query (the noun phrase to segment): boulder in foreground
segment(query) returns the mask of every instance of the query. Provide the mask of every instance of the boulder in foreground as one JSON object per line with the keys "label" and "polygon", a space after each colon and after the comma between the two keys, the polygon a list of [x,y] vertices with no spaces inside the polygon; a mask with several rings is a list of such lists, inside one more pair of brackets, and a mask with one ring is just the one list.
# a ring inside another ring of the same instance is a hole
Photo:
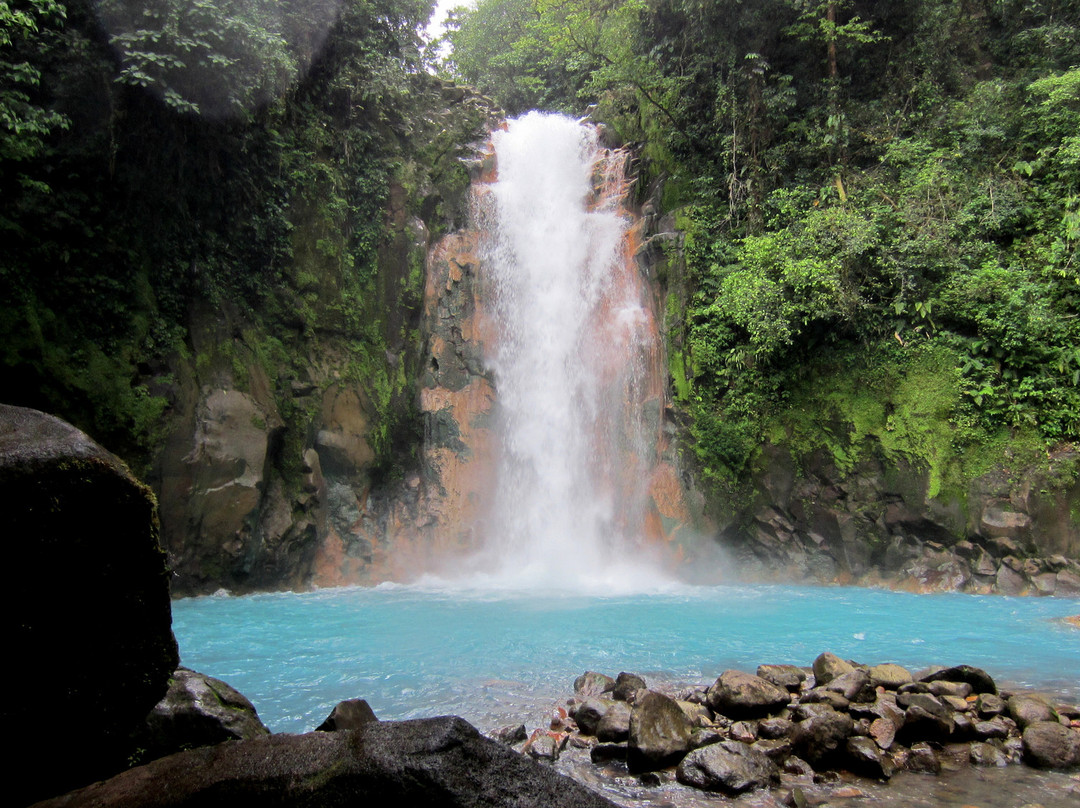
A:
{"label": "boulder in foreground", "polygon": [[400,722],[370,722],[358,730],[270,736],[179,753],[130,770],[111,779],[38,804],[38,808],[229,808],[247,804],[271,804],[279,808],[316,805],[325,808],[364,805],[387,805],[466,808],[523,808],[542,805],[563,808],[610,808],[613,804],[581,785],[489,739],[459,717],[444,717]]}
{"label": "boulder in foreground", "polygon": [[[122,462],[71,425],[36,410],[0,405],[0,534],[3,538],[7,575],[0,644],[11,663],[5,666],[1,721],[16,740],[6,754],[6,767],[21,776],[10,778],[5,798],[16,805],[105,777],[126,766],[130,736],[164,695],[179,658],[171,627],[171,608],[165,556],[159,546],[156,503],[149,489],[134,478]],[[62,765],[42,765],[42,760],[62,761]]]}

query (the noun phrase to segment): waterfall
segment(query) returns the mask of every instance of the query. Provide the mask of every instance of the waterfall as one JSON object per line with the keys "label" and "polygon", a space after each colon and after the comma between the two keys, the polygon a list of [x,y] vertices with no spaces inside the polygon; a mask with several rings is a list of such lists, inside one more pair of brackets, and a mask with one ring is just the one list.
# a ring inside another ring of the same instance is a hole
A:
{"label": "waterfall", "polygon": [[496,390],[495,422],[498,452],[493,499],[481,532],[489,565],[507,582],[557,586],[579,581],[605,587],[639,587],[641,575],[656,577],[644,558],[645,506],[651,470],[657,458],[664,379],[654,314],[632,256],[631,218],[623,207],[627,153],[601,147],[596,128],[559,115],[532,113],[511,122],[493,138],[498,177],[478,195],[477,214],[481,227],[482,280],[496,334],[486,356]]}

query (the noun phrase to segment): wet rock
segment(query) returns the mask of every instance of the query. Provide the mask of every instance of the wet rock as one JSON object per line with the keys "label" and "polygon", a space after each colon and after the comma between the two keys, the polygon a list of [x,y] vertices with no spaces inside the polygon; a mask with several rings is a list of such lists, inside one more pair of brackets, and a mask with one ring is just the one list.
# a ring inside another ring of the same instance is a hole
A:
{"label": "wet rock", "polygon": [[972,726],[972,731],[975,736],[981,740],[998,739],[1003,739],[1008,737],[1009,733],[1009,727],[1001,716],[996,716],[990,720],[978,721],[974,722]]}
{"label": "wet rock", "polygon": [[906,738],[940,740],[950,737],[955,728],[955,722],[949,710],[936,698],[928,694],[904,694],[898,698],[898,704],[905,707],[905,718],[903,733]]}
{"label": "wet rock", "polygon": [[1080,731],[1065,726],[1055,721],[1040,721],[1031,723],[1024,729],[1022,738],[1024,762],[1037,768],[1068,769],[1080,767]]}
{"label": "wet rock", "polygon": [[877,779],[890,779],[895,772],[896,768],[894,763],[887,753],[882,750],[873,739],[865,737],[849,737],[846,743],[846,752],[849,763],[853,771]]}
{"label": "wet rock", "polygon": [[793,742],[787,738],[780,738],[778,739],[760,739],[751,744],[752,748],[763,753],[778,765],[782,764],[788,757],[794,749]]}
{"label": "wet rock", "polygon": [[807,677],[806,671],[794,665],[773,665],[763,664],[758,667],[756,672],[757,676],[779,687],[792,692],[797,692]]}
{"label": "wet rock", "polygon": [[650,771],[666,767],[679,761],[691,747],[691,723],[673,699],[653,691],[647,691],[639,697],[631,710],[629,733],[628,767],[635,772]]}
{"label": "wet rock", "polygon": [[831,679],[828,683],[824,685],[824,689],[830,692],[838,693],[849,701],[873,701],[874,693],[868,673],[862,670],[856,669]]}
{"label": "wet rock", "polygon": [[868,670],[871,684],[875,687],[883,687],[889,690],[894,690],[913,681],[913,677],[910,671],[902,666],[890,663],[872,666]]}
{"label": "wet rock", "polygon": [[703,704],[681,700],[677,700],[677,704],[691,722],[693,726],[702,728],[711,726],[713,722],[712,715],[708,708]]}
{"label": "wet rock", "polygon": [[261,722],[251,702],[225,682],[182,667],[176,670],[170,680],[166,695],[147,716],[145,729],[138,734],[138,745],[145,751],[140,761],[144,762],[187,749],[217,744],[229,740],[238,740],[266,735],[270,732]]}
{"label": "wet rock", "polygon": [[995,716],[1000,715],[1006,711],[1006,702],[996,694],[988,693],[981,693],[977,698],[975,704],[976,711],[981,718],[991,718]]}
{"label": "wet rock", "polygon": [[591,671],[587,671],[576,679],[574,683],[575,695],[584,698],[601,695],[614,689],[615,680],[604,674]]}
{"label": "wet rock", "polygon": [[849,715],[837,711],[827,705],[818,704],[814,705],[800,705],[797,714],[801,718],[796,725],[794,739],[796,752],[812,764],[819,764],[835,753],[852,733],[854,728],[854,723]]}
{"label": "wet rock", "polygon": [[763,753],[737,741],[725,741],[692,751],[679,764],[676,775],[680,783],[709,791],[716,791],[730,795],[737,795],[756,788],[766,787],[779,781],[779,771],[774,763]]}
{"label": "wet rock", "polygon": [[963,700],[972,693],[972,686],[965,682],[955,682],[941,679],[930,682],[930,691],[932,695],[939,697],[954,697]]}
{"label": "wet rock", "polygon": [[1058,715],[1055,709],[1043,698],[1034,694],[1013,695],[1007,702],[1007,710],[1009,715],[1016,723],[1021,730],[1034,723],[1041,722],[1058,722]]}
{"label": "wet rock", "polygon": [[973,765],[991,767],[1006,767],[1009,762],[1008,756],[1002,748],[991,743],[976,741],[970,745],[969,759]]}
{"label": "wet rock", "polygon": [[620,673],[615,681],[612,691],[612,697],[617,700],[625,702],[632,700],[637,691],[646,689],[647,685],[643,678],[634,674],[624,672]]}
{"label": "wet rock", "polygon": [[946,707],[956,713],[967,713],[972,712],[973,705],[965,699],[957,696],[949,695],[939,695],[938,698]]}
{"label": "wet rock", "polygon": [[596,735],[598,725],[604,716],[612,706],[614,702],[597,698],[588,698],[583,702],[577,705],[573,711],[572,716],[581,732],[588,735]]}
{"label": "wet rock", "polygon": [[513,746],[526,740],[528,736],[526,728],[524,724],[517,724],[500,727],[487,734],[491,739],[509,746]]}
{"label": "wet rock", "polygon": [[757,739],[757,727],[755,722],[739,721],[732,724],[729,731],[731,739],[739,741],[744,743],[751,744]]}
{"label": "wet rock", "polygon": [[378,721],[376,716],[366,700],[360,699],[341,701],[333,709],[329,716],[317,727],[315,731],[332,731],[357,729],[365,724]]}
{"label": "wet rock", "polygon": [[933,748],[928,743],[920,742],[912,745],[909,751],[905,767],[908,771],[938,774],[941,770],[941,762]]}
{"label": "wet rock", "polygon": [[786,689],[778,687],[758,676],[735,670],[728,670],[722,674],[708,691],[708,705],[714,712],[734,718],[740,718],[764,716],[787,705],[790,697]]}
{"label": "wet rock", "polygon": [[548,805],[563,808],[611,808],[611,803],[590,790],[485,737],[460,718],[447,717],[399,722],[373,722],[351,732],[310,733],[303,735],[278,734],[184,752],[161,759],[43,804],[42,808],[150,808],[189,806],[269,804],[282,808],[306,806],[337,808],[359,805],[452,805],[458,808],[501,808],[512,805]]}
{"label": "wet rock", "polygon": [[782,769],[785,774],[789,774],[798,777],[813,777],[815,773],[811,765],[796,755],[791,755],[784,761]]}
{"label": "wet rock", "polygon": [[823,686],[839,676],[852,672],[855,668],[852,664],[829,652],[825,652],[815,659],[813,666],[813,671],[817,686]]}
{"label": "wet rock", "polygon": [[758,722],[758,734],[760,738],[767,739],[771,739],[788,738],[793,734],[795,725],[791,720],[780,717],[765,718]]}
{"label": "wet rock", "polygon": [[997,694],[998,690],[993,678],[982,669],[967,665],[960,665],[952,667],[940,669],[922,677],[921,681],[928,684],[938,681],[957,682],[967,683],[972,687],[971,693],[979,694],[985,693]]}
{"label": "wet rock", "polygon": [[596,726],[595,735],[600,742],[619,742],[626,741],[629,736],[631,709],[624,701],[615,701],[605,712]]}
{"label": "wet rock", "polygon": [[800,699],[800,703],[805,704],[824,704],[840,711],[847,711],[850,706],[850,701],[841,694],[822,688],[814,688],[803,693]]}
{"label": "wet rock", "polygon": [[526,743],[522,751],[536,760],[551,762],[557,761],[568,740],[569,735],[542,730],[536,730]]}

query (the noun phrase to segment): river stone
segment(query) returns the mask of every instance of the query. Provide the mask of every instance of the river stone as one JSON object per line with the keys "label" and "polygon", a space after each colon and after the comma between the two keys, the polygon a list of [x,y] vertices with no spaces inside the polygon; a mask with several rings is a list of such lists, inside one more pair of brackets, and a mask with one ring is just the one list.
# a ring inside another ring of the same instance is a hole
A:
{"label": "river stone", "polygon": [[806,671],[794,665],[773,665],[763,664],[758,667],[756,672],[757,676],[777,686],[793,692],[797,692],[807,677]]}
{"label": "river stone", "polygon": [[846,743],[846,751],[849,764],[853,771],[878,779],[890,779],[895,772],[896,767],[892,759],[877,745],[873,739],[866,737],[849,737]]}
{"label": "river stone", "polygon": [[779,782],[779,770],[768,756],[744,743],[737,741],[725,741],[697,749],[689,753],[681,762],[675,772],[679,783],[709,791],[717,791],[729,795],[737,795],[756,788],[762,788]]}
{"label": "river stone", "polygon": [[1006,711],[1006,702],[996,694],[986,693],[978,694],[975,704],[976,711],[981,718],[990,718],[1000,715]]}
{"label": "river stone", "polygon": [[165,555],[159,545],[159,526],[154,496],[121,461],[71,425],[36,410],[0,405],[0,536],[4,542],[5,602],[1,643],[7,661],[0,720],[18,738],[5,754],[5,769],[20,776],[8,778],[5,801],[19,805],[108,776],[125,767],[131,750],[130,735],[140,730],[148,713],[165,695],[179,659],[171,627],[171,604]]}
{"label": "river stone", "polygon": [[854,723],[849,715],[839,712],[824,704],[800,705],[797,715],[801,717],[796,726],[794,740],[797,753],[812,764],[819,763],[834,754],[854,731]]}
{"label": "river stone", "polygon": [[234,740],[253,738],[269,734],[269,730],[261,722],[254,707],[248,699],[223,681],[180,667],[174,673],[165,696],[147,715],[145,730],[140,733],[138,743],[144,750],[142,762],[184,750]]}
{"label": "river stone", "polygon": [[977,741],[970,744],[969,758],[971,763],[978,766],[993,767],[1006,767],[1009,762],[1008,757],[1004,750],[994,744],[981,741]]}
{"label": "river stone", "polygon": [[1002,716],[996,716],[989,720],[975,721],[972,726],[972,730],[975,736],[981,740],[998,739],[1004,739],[1008,737],[1009,733],[1009,728]]}
{"label": "river stone", "polygon": [[631,701],[638,690],[646,689],[647,685],[643,678],[634,674],[623,672],[618,675],[615,681],[612,693],[612,697],[617,700],[625,702]]}
{"label": "river stone", "polygon": [[629,730],[631,710],[630,706],[622,701],[615,701],[606,711],[596,726],[595,735],[600,742],[617,742],[626,741],[629,736]]}
{"label": "river stone", "polygon": [[955,730],[955,721],[950,711],[935,697],[929,694],[904,694],[898,698],[898,704],[905,707],[905,717],[903,731],[904,737],[924,740],[942,740],[948,738]]}
{"label": "river stone", "polygon": [[1055,721],[1040,721],[1029,724],[1024,730],[1022,736],[1024,762],[1036,768],[1068,769],[1080,767],[1080,731],[1065,726]]}
{"label": "river stone", "polygon": [[541,761],[554,762],[558,760],[562,751],[565,747],[568,736],[564,734],[543,730],[536,730],[523,748],[523,752],[534,759]]}
{"label": "river stone", "polygon": [[913,681],[913,676],[909,670],[899,665],[891,663],[886,663],[869,667],[868,672],[872,685],[876,687],[880,686],[890,690],[896,690],[903,685]]}
{"label": "river stone", "polygon": [[451,806],[458,808],[496,808],[541,805],[575,808],[612,808],[612,804],[593,791],[484,736],[459,717],[442,717],[410,721],[369,723],[357,730],[299,735],[279,734],[188,751],[166,757],[42,804],[39,808],[194,808],[205,806],[271,805],[280,808],[349,808],[356,805]]}
{"label": "river stone", "polygon": [[528,736],[527,730],[524,724],[517,724],[515,725],[508,725],[500,727],[488,733],[488,737],[507,746],[512,746],[526,740]]}
{"label": "river stone", "polygon": [[712,726],[712,715],[708,708],[703,704],[682,700],[675,701],[691,722],[693,726],[702,728]]}
{"label": "river stone", "polygon": [[1058,722],[1058,715],[1055,709],[1042,697],[1032,694],[1013,695],[1007,702],[1008,715],[1016,722],[1019,728],[1023,730],[1031,724],[1039,722]]}
{"label": "river stone", "polygon": [[364,699],[353,699],[339,702],[333,709],[327,718],[317,727],[315,731],[335,731],[356,729],[364,725],[378,720],[369,704]]}
{"label": "river stone", "polygon": [[855,670],[852,664],[829,652],[824,652],[813,662],[813,670],[817,686],[823,686],[837,677]]}
{"label": "river stone", "polygon": [[956,682],[944,680],[936,680],[930,683],[930,693],[935,696],[940,697],[948,696],[963,699],[972,694],[972,687],[969,683],[963,682]]}
{"label": "river stone", "polygon": [[782,764],[788,757],[794,749],[794,745],[791,739],[787,738],[781,738],[777,739],[760,739],[751,744],[752,748],[763,753],[778,765]]}
{"label": "river stone", "polygon": [[941,772],[942,765],[940,759],[932,746],[925,742],[918,742],[911,745],[906,761],[905,768],[910,771],[936,774]]}
{"label": "river stone", "polygon": [[582,733],[588,735],[595,735],[599,724],[603,717],[615,702],[597,698],[588,698],[576,707],[573,713],[574,720]]}
{"label": "river stone", "polygon": [[575,695],[584,698],[601,695],[612,690],[615,685],[615,680],[604,674],[592,671],[588,671],[575,679],[574,686]]}
{"label": "river stone", "polygon": [[874,691],[870,684],[870,676],[863,670],[856,669],[847,673],[837,676],[824,685],[825,690],[839,694],[849,701],[873,701]]}
{"label": "river stone", "polygon": [[689,720],[673,699],[654,691],[645,691],[637,700],[631,710],[628,744],[628,767],[635,772],[653,771],[675,764],[692,747],[691,738],[692,726]]}
{"label": "river stone", "polygon": [[794,724],[790,719],[779,717],[765,718],[758,722],[758,734],[760,738],[767,739],[777,739],[790,737],[794,731]]}
{"label": "river stone", "polygon": [[810,689],[801,695],[800,703],[805,704],[824,704],[840,711],[847,711],[850,706],[850,701],[841,694],[828,690],[824,687]]}
{"label": "river stone", "polygon": [[758,676],[735,670],[728,670],[723,673],[708,690],[708,705],[714,712],[733,718],[748,718],[764,716],[786,706],[790,699],[787,690],[779,687]]}
{"label": "river stone", "polygon": [[952,667],[941,669],[922,677],[921,682],[930,683],[941,680],[951,682],[962,682],[970,685],[974,694],[984,693],[997,694],[998,690],[995,682],[985,671],[979,668],[967,665],[960,665]]}

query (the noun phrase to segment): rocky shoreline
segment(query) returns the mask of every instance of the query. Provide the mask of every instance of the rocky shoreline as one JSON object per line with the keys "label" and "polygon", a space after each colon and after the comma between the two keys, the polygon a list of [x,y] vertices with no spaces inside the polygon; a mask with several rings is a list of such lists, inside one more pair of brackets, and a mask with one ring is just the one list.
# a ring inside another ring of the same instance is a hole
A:
{"label": "rocky shoreline", "polygon": [[[801,807],[816,802],[809,794],[821,783],[850,782],[849,774],[883,783],[902,771],[936,774],[963,766],[1000,767],[1021,764],[1032,768],[1068,771],[1080,769],[1080,709],[1031,692],[1000,690],[990,674],[973,666],[934,667],[915,673],[895,664],[862,665],[824,652],[808,667],[764,664],[754,674],[727,670],[710,686],[696,686],[668,692],[649,688],[642,677],[624,672],[615,677],[589,671],[574,681],[574,694],[553,710],[549,726],[528,732],[524,725],[502,727],[490,735],[537,760],[553,764],[565,755],[589,756],[599,778],[632,777],[645,787],[678,784],[690,790],[734,796],[765,788],[786,805]],[[856,786],[843,785],[832,796],[864,796]],[[1079,780],[1071,791],[1080,798]]]}

